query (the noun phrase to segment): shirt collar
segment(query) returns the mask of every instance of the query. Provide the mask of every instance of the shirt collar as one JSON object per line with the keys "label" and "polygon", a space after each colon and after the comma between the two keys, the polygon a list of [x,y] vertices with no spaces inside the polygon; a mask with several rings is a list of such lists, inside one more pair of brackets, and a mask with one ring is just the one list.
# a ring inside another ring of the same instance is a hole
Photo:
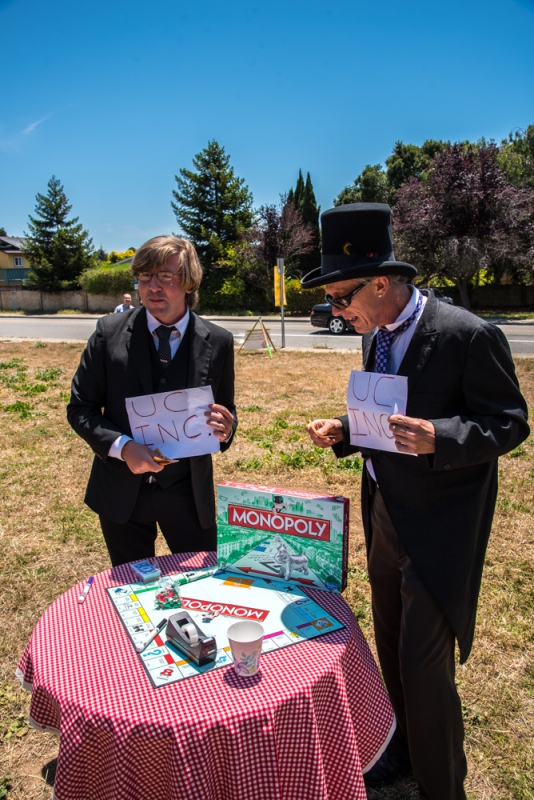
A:
{"label": "shirt collar", "polygon": [[420,294],[418,290],[415,286],[411,285],[412,291],[410,299],[396,320],[392,323],[384,326],[388,331],[393,331],[398,327],[413,314],[416,308],[418,300]]}
{"label": "shirt collar", "polygon": [[[189,306],[187,307],[184,316],[173,325],[175,326],[166,326],[169,327],[175,327],[180,334],[181,338],[184,336],[189,322],[190,316]],[[158,320],[145,308],[148,329],[151,334],[154,334],[156,329],[163,324]]]}

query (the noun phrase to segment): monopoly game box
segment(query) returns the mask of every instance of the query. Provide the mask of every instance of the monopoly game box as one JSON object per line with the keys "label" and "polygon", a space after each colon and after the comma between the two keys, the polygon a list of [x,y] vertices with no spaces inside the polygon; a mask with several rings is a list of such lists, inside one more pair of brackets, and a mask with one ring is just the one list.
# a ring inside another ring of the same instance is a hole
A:
{"label": "monopoly game box", "polygon": [[346,587],[349,519],[349,502],[347,498],[269,486],[226,481],[218,484],[217,551],[218,566],[229,572],[243,576],[256,575],[268,580],[292,581],[300,585],[332,591],[341,592]]}

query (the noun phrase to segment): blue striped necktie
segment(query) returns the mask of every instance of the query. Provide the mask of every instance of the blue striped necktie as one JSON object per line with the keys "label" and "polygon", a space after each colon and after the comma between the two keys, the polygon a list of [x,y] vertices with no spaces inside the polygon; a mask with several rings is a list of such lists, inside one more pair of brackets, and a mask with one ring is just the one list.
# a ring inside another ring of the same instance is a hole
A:
{"label": "blue striped necktie", "polygon": [[412,324],[416,318],[422,305],[422,295],[419,295],[418,301],[414,312],[400,325],[395,329],[391,331],[386,328],[379,328],[377,332],[376,342],[375,363],[375,372],[380,373],[387,373],[390,350],[393,342],[396,337],[407,330]]}

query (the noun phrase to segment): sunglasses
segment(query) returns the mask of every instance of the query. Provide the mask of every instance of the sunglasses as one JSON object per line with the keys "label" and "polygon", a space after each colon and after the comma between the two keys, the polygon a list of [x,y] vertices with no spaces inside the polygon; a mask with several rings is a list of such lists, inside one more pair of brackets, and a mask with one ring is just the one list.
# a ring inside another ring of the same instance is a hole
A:
{"label": "sunglasses", "polygon": [[362,289],[369,284],[363,283],[356,287],[353,291],[343,296],[334,299],[331,295],[325,295],[326,302],[335,307],[342,310],[346,309],[351,303],[354,296]]}

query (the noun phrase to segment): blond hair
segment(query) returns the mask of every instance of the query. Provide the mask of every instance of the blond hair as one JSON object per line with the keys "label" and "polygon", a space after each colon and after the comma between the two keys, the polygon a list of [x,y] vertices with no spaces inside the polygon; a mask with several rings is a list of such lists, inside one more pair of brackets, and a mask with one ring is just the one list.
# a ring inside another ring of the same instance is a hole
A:
{"label": "blond hair", "polygon": [[202,268],[193,244],[188,239],[171,236],[157,236],[144,243],[136,252],[131,263],[131,270],[134,277],[143,272],[154,272],[165,264],[168,258],[175,255],[179,256],[180,269],[179,273],[182,284],[186,292],[186,303],[190,308],[194,308],[198,301],[198,291],[202,278]]}

